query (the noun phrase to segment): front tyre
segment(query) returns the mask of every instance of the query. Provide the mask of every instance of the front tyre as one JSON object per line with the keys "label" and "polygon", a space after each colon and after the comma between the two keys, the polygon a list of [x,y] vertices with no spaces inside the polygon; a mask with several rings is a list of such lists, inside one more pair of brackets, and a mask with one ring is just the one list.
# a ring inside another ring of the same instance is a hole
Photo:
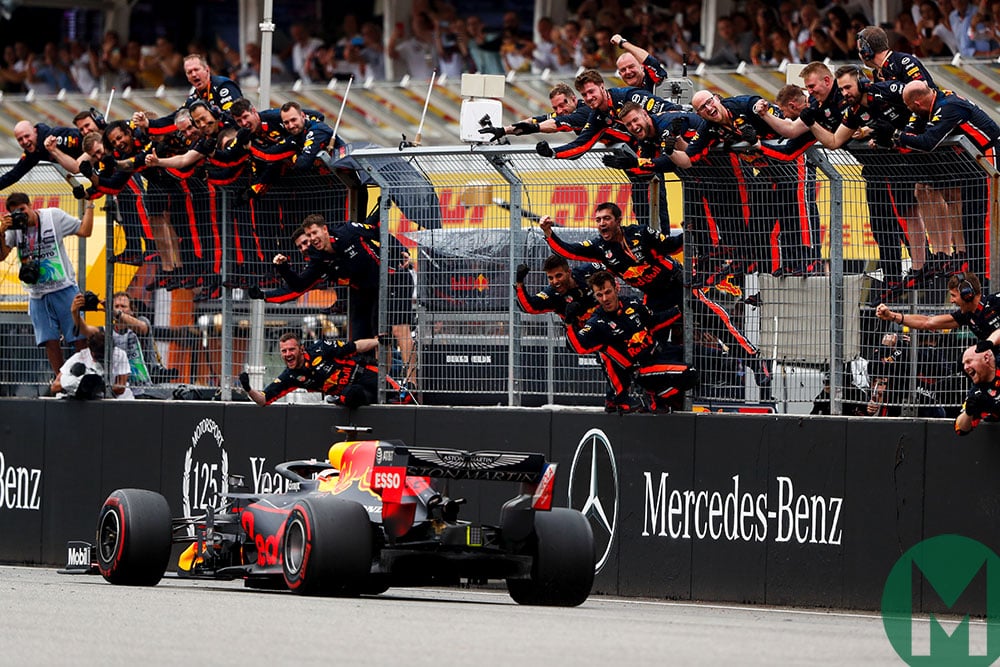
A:
{"label": "front tyre", "polygon": [[137,489],[120,489],[113,492],[102,506],[97,527],[97,555],[100,572],[108,582],[121,585],[144,586],[155,586],[165,573],[170,555],[172,541],[171,518],[169,505],[163,496],[152,491]]}
{"label": "front tyre", "polygon": [[514,601],[520,604],[552,606],[578,606],[588,598],[593,584],[595,563],[593,536],[589,521],[578,511],[565,508],[554,508],[549,511],[536,511],[534,519],[534,534],[529,551],[534,559],[530,579],[507,579],[508,593]]}
{"label": "front tyre", "polygon": [[286,521],[282,545],[282,565],[285,582],[289,589],[302,595],[356,595],[363,592],[370,575],[372,555],[372,528],[368,513],[360,504],[326,495],[304,499],[294,505]]}

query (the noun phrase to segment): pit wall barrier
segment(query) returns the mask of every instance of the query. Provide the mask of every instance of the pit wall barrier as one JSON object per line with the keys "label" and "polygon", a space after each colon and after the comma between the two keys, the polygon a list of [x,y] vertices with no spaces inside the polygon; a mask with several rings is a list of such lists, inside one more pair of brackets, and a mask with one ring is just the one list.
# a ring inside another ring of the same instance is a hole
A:
{"label": "pit wall barrier", "polygon": [[[85,403],[10,399],[0,404],[0,562],[64,565],[67,539],[93,539],[99,507],[111,490],[128,486],[163,492],[175,515],[198,512],[226,487],[227,476],[242,475],[251,491],[265,493],[283,488],[273,466],[284,460],[325,457],[330,443],[341,438],[330,429],[335,424],[352,423],[374,427],[374,437],[473,450],[539,451],[559,463],[555,502],[585,511],[594,529],[598,570],[594,593],[674,599],[864,609],[878,609],[885,580],[895,561],[910,547],[931,536],[953,533],[976,539],[992,549],[1000,549],[1000,492],[994,480],[1000,461],[996,426],[985,425],[960,440],[946,420],[926,420],[690,414],[618,416],[588,410],[488,409],[388,406],[363,408],[353,414],[328,406],[272,406],[264,410],[248,404],[190,402]],[[496,522],[501,503],[517,491],[511,484],[454,482],[447,494],[468,499],[463,518]],[[972,587],[949,609],[924,581],[914,588],[913,610],[985,614],[985,591]]]}

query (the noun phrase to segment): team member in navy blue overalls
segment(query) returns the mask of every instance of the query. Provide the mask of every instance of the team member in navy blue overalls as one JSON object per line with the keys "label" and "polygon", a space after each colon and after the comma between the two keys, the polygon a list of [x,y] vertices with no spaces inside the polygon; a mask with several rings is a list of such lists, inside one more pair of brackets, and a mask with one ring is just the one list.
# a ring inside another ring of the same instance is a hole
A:
{"label": "team member in navy blue overalls", "polygon": [[531,117],[500,128],[489,127],[479,129],[485,135],[491,135],[495,140],[507,135],[519,136],[537,133],[549,133],[571,131],[578,134],[586,124],[590,114],[590,109],[576,94],[570,86],[564,83],[558,83],[549,92],[549,98],[553,108],[552,112]]}
{"label": "team member in navy blue overalls", "polygon": [[622,380],[614,401],[620,404],[627,403],[627,397],[632,378],[649,393],[652,411],[675,409],[682,406],[683,392],[696,384],[698,375],[696,370],[686,365],[683,360],[683,347],[667,342],[666,335],[672,325],[680,319],[680,311],[676,308],[655,313],[638,300],[629,298],[620,299],[615,277],[607,271],[598,271],[590,277],[588,282],[600,307],[582,327],[567,326],[567,341],[578,354],[601,352],[621,371],[614,375]]}
{"label": "team member in navy blue overalls", "polygon": [[57,162],[43,144],[48,136],[56,136],[58,148],[73,159],[78,159],[82,153],[82,137],[80,131],[75,128],[63,127],[51,127],[41,123],[32,126],[28,121],[22,120],[17,123],[14,128],[15,139],[24,152],[16,164],[0,177],[0,190],[5,189],[16,183],[40,161]]}
{"label": "team member in navy blue overalls", "polygon": [[279,254],[274,257],[273,262],[290,289],[297,292],[304,292],[314,287],[326,277],[333,285],[340,277],[350,280],[350,318],[351,337],[355,339],[371,337],[375,332],[379,286],[379,252],[378,229],[370,225],[358,223],[341,223],[328,227],[322,215],[314,214],[303,219],[302,226],[312,245],[306,252],[307,265],[300,274],[293,271],[285,255]]}
{"label": "team member in navy blue overalls", "polygon": [[[587,70],[576,77],[575,86],[590,109],[590,114],[586,123],[575,140],[557,148],[551,148],[546,140],[536,144],[536,151],[542,156],[560,159],[575,159],[588,151],[599,141],[611,145],[631,142],[631,137],[619,121],[620,111],[624,104],[631,102],[643,106],[653,113],[679,109],[679,106],[654,95],[648,90],[633,87],[607,88],[600,73],[595,70]],[[650,219],[648,174],[636,174],[626,169],[625,175],[631,180],[633,211],[637,219],[647,224],[654,224]],[[669,213],[663,196],[659,210],[659,228],[665,231],[670,229]]]}
{"label": "team member in navy blue overalls", "polygon": [[997,374],[996,363],[996,351],[991,342],[981,342],[975,346],[970,347],[964,352],[962,362],[963,370],[973,383],[962,406],[962,411],[955,420],[954,426],[956,433],[961,436],[968,435],[982,421],[1000,421],[1000,378]]}
{"label": "team member in navy blue overalls", "polygon": [[856,65],[843,65],[835,73],[844,103],[840,126],[833,133],[817,122],[812,127],[812,132],[826,149],[846,147],[862,165],[861,175],[864,179],[871,231],[879,250],[879,265],[883,274],[883,286],[870,305],[875,306],[907,286],[902,277],[902,245],[906,244],[904,229],[911,233],[910,253],[913,263],[907,282],[911,288],[920,286],[929,276],[924,273],[925,237],[917,210],[914,193],[915,181],[901,176],[899,168],[887,167],[884,157],[870,150],[868,143],[848,143],[855,139],[871,139],[877,144],[883,144],[908,123],[910,113],[903,102],[902,94],[904,83],[896,81],[871,82]]}
{"label": "team member in navy blue overalls", "polygon": [[279,352],[287,368],[261,392],[251,389],[248,374],[244,372],[239,375],[240,382],[249,397],[259,406],[266,406],[297,388],[323,393],[335,403],[352,409],[373,403],[377,395],[378,369],[369,355],[378,345],[378,338],[367,338],[346,342],[341,341],[319,340],[303,346],[295,333],[285,333],[279,340]]}
{"label": "team member in navy blue overalls", "polygon": [[[525,288],[524,281],[530,270],[525,263],[517,267],[515,289],[519,307],[527,313],[536,314],[554,312],[569,326],[580,328],[599,308],[588,284],[588,278],[597,271],[592,264],[579,265],[571,269],[566,259],[559,255],[550,255],[542,265],[549,283],[543,290],[533,295]],[[605,405],[606,412],[634,412],[640,407],[628,400],[627,395],[622,395],[623,387],[628,388],[627,379],[621,378],[622,370],[600,351],[597,356],[608,383]]]}
{"label": "team member in navy blue overalls", "polygon": [[[963,135],[984,155],[994,148],[1000,138],[1000,127],[986,112],[970,101],[956,94],[931,88],[925,81],[917,80],[906,84],[903,93],[904,102],[914,115],[914,121],[898,137],[896,142],[901,150],[932,151],[949,135]],[[987,184],[984,177],[963,178],[961,183],[962,223],[965,245],[969,252],[968,269],[982,276],[985,269],[985,226],[983,222],[987,217]]]}
{"label": "team member in navy blue overalls", "polygon": [[966,326],[981,340],[989,340],[1000,346],[1000,293],[983,296],[980,282],[974,273],[961,273],[951,276],[948,282],[949,300],[958,309],[951,313],[931,316],[898,312],[892,310],[883,303],[876,308],[876,315],[883,320],[894,322],[920,330],[948,330]]}

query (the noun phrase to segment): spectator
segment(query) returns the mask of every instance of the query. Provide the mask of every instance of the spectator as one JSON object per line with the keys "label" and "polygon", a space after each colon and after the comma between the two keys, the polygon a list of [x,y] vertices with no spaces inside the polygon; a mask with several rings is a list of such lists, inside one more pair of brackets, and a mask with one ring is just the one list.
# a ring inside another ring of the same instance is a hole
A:
{"label": "spectator", "polygon": [[323,42],[319,39],[310,35],[308,26],[302,23],[294,23],[290,29],[290,35],[293,43],[290,49],[290,54],[293,74],[306,83],[311,83],[306,67],[310,56],[314,50],[322,46]]}
{"label": "spectator", "polygon": [[856,39],[856,32],[851,31],[851,21],[849,15],[842,7],[835,5],[829,8],[826,14],[826,20],[828,27],[827,33],[833,43],[834,47],[830,57],[834,60],[843,60],[854,54],[857,50]]}
{"label": "spectator", "polygon": [[753,41],[752,33],[738,33],[731,17],[723,16],[717,20],[717,29],[713,51],[710,57],[703,60],[707,65],[720,66],[735,66],[742,62],[747,62],[751,60],[750,51]]}
{"label": "spectator", "polygon": [[536,30],[538,37],[532,56],[531,69],[532,73],[539,74],[546,70],[553,72],[557,71],[559,67],[558,54],[558,45],[553,41],[554,23],[549,16],[539,18],[536,24]]}
{"label": "spectator", "polygon": [[[113,343],[116,349],[124,352],[128,366],[128,384],[134,395],[141,395],[144,387],[149,387],[157,381],[178,374],[174,369],[169,372],[158,365],[158,358],[151,337],[152,325],[146,317],[136,315],[132,309],[130,298],[126,292],[118,292],[113,295]],[[93,335],[99,331],[103,334],[103,330],[88,323],[83,319],[82,314],[85,298],[81,293],[74,298],[72,314],[79,333],[89,339]]]}
{"label": "spectator", "polygon": [[0,83],[2,83],[2,90],[6,93],[22,93],[28,90],[26,83],[27,73],[23,68],[19,68],[15,50],[13,45],[4,46],[3,63],[0,67]]}
{"label": "spectator", "polygon": [[26,193],[14,192],[6,198],[7,213],[0,220],[0,262],[16,247],[20,264],[19,277],[29,296],[29,313],[35,333],[35,341],[38,346],[44,346],[52,372],[57,374],[64,363],[59,334],[68,342],[76,344],[77,351],[82,350],[85,341],[74,332],[71,311],[72,298],[79,292],[72,264],[63,243],[64,236],[74,235],[84,238],[91,236],[93,227],[94,203],[87,204],[82,221],[77,219],[56,208],[33,209]]}
{"label": "spectator", "polygon": [[975,7],[970,4],[969,0],[952,0],[953,10],[949,16],[951,31],[957,40],[959,53],[963,56],[970,57],[975,55],[975,48],[970,31],[972,27],[972,20],[976,12]]}
{"label": "spectator", "polygon": [[184,59],[176,50],[171,41],[161,36],[156,39],[155,48],[155,59],[161,71],[164,85],[169,88],[185,87],[188,83],[184,73]]}
{"label": "spectator", "polygon": [[297,388],[324,393],[330,402],[352,409],[373,403],[377,394],[378,368],[374,364],[368,353],[374,351],[379,342],[377,338],[357,339],[349,342],[320,340],[303,347],[297,334],[285,333],[279,340],[279,352],[287,368],[262,391],[251,389],[248,373],[241,373],[239,379],[244,391],[260,407],[269,405]]}
{"label": "spectator", "polygon": [[86,47],[77,40],[72,40],[70,44],[70,74],[76,83],[79,90],[85,93],[89,93],[99,88],[101,72],[99,55],[93,47]]}
{"label": "spectator", "polygon": [[390,58],[402,60],[406,73],[413,78],[425,80],[430,79],[434,71],[437,60],[435,56],[434,31],[434,23],[429,15],[423,12],[415,12],[411,17],[411,25],[412,35],[407,38],[405,28],[401,22],[396,24],[396,29],[389,41],[387,48],[387,52]]}
{"label": "spectator", "polygon": [[471,59],[468,50],[467,40],[463,40],[465,44],[460,44],[456,31],[456,27],[464,32],[465,28],[463,20],[461,26],[454,25],[450,22],[440,22],[434,30],[434,40],[438,58],[437,71],[448,78],[453,79],[460,78],[463,72],[469,71],[468,64]]}
{"label": "spectator", "polygon": [[921,51],[924,57],[949,57],[958,52],[958,43],[937,3],[932,0],[925,0],[919,4],[920,21],[916,24],[920,34]]}
{"label": "spectator", "polygon": [[923,56],[922,49],[919,48],[921,43],[921,36],[916,24],[910,11],[900,11],[897,15],[894,25],[896,32],[898,32],[912,44],[918,46],[914,55]]}
{"label": "spectator", "polygon": [[989,13],[980,10],[976,12],[971,22],[969,36],[972,44],[974,57],[994,57],[1000,54],[1000,44],[993,29],[993,19]]}
{"label": "spectator", "polygon": [[[63,393],[64,396],[83,399],[95,399],[102,398],[107,394],[103,378],[106,347],[104,330],[97,329],[86,338],[86,346],[70,357],[61,367],[50,388],[53,394]],[[129,399],[134,398],[128,386],[129,365],[125,352],[114,346],[112,353],[112,379],[111,398]]]}
{"label": "spectator", "polygon": [[324,82],[329,81],[335,78],[337,74],[338,59],[336,51],[339,50],[342,57],[343,53],[342,47],[334,47],[333,45],[324,43],[316,48],[312,51],[306,64],[306,74],[311,82]]}
{"label": "spectator", "polygon": [[63,90],[75,93],[78,89],[70,74],[69,63],[64,61],[59,50],[53,42],[47,42],[44,47],[42,57],[30,56],[29,61],[27,84],[29,88],[39,94],[53,94]]}
{"label": "spectator", "polygon": [[120,72],[122,53],[122,48],[119,34],[115,30],[110,30],[105,33],[102,41],[100,51],[101,67],[104,89],[109,89],[118,85],[120,80]]}
{"label": "spectator", "polygon": [[750,50],[751,60],[754,64],[770,63],[772,58],[770,34],[778,27],[778,19],[774,10],[768,7],[761,7],[756,11],[754,24],[752,32],[753,36],[753,43]]}
{"label": "spectator", "polygon": [[347,80],[352,77],[359,81],[365,80],[367,73],[367,66],[362,51],[364,41],[361,36],[351,38],[343,47],[337,46],[334,54],[336,61],[334,68],[333,76],[340,80]]}
{"label": "spectator", "polygon": [[[254,88],[260,85],[261,50],[260,45],[254,42],[247,42],[245,49],[245,61],[235,74],[237,80],[240,87]],[[271,83],[286,83],[292,80],[280,58],[271,58]]]}
{"label": "spectator", "polygon": [[469,52],[476,65],[476,72],[483,74],[506,74],[500,52],[502,37],[499,33],[487,30],[479,17],[474,14],[466,18],[466,25],[469,37]]}
{"label": "spectator", "polygon": [[361,48],[361,54],[365,64],[366,76],[371,76],[376,79],[383,79],[385,75],[385,56],[381,30],[378,24],[371,22],[365,22],[361,27],[361,34],[364,42]]}

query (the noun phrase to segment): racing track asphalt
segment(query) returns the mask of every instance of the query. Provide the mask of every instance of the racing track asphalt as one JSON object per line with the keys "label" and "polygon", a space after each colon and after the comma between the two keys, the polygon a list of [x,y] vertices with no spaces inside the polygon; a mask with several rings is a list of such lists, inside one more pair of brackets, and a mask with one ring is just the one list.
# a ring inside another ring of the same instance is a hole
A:
{"label": "racing track asphalt", "polygon": [[195,582],[168,577],[155,588],[127,588],[108,585],[100,576],[62,575],[51,569],[0,566],[0,663],[9,665],[108,664],[177,665],[281,665],[285,664],[447,666],[479,667],[514,665],[625,667],[635,665],[899,665],[876,614],[850,614],[592,597],[578,609],[518,607],[501,589],[392,589],[382,596],[354,599],[304,598],[285,592],[263,592],[246,589],[238,582]]}

